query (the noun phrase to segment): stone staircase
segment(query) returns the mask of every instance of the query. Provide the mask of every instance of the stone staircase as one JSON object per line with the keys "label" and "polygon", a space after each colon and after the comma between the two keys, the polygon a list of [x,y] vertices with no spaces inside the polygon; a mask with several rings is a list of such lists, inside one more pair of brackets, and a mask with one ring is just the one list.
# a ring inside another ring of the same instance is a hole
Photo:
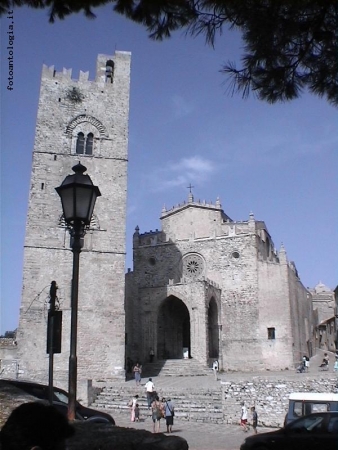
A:
{"label": "stone staircase", "polygon": [[[171,398],[175,406],[175,417],[181,420],[218,423],[223,423],[222,402],[222,395],[220,385],[215,383],[213,377],[212,370],[204,366],[194,359],[175,359],[171,360],[158,360],[152,363],[144,364],[142,368],[142,384],[150,377],[158,377],[155,383],[159,397]],[[144,386],[136,386],[132,382],[121,385],[112,383],[104,386],[94,402],[91,406],[97,409],[104,410],[112,414],[115,419],[118,414],[130,415],[130,410],[128,404],[131,398],[137,393],[139,396],[139,403],[141,419],[150,415],[147,405],[146,395]],[[186,387],[186,383],[179,383],[180,377],[196,377],[198,376],[203,377],[204,383],[204,387]],[[166,382],[164,377],[171,377],[170,381]],[[181,387],[172,387],[175,384]],[[185,384],[184,388],[181,384]]]}
{"label": "stone staircase", "polygon": [[[171,398],[175,406],[175,417],[180,420],[201,422],[218,423],[223,423],[222,402],[222,395],[220,387],[210,389],[186,390],[182,390],[162,387],[158,393],[160,397]],[[150,415],[150,411],[148,410],[146,396],[144,386],[135,387],[127,386],[110,385],[104,387],[95,400],[91,407],[108,412],[114,417],[118,424],[118,414],[129,415],[130,411],[128,404],[131,399],[137,392],[139,396],[140,418],[141,420]]]}
{"label": "stone staircase", "polygon": [[142,377],[165,376],[179,377],[184,376],[206,376],[211,374],[212,370],[204,366],[199,362],[192,358],[190,359],[176,359],[158,360],[152,363],[147,363],[143,365],[142,370]]}

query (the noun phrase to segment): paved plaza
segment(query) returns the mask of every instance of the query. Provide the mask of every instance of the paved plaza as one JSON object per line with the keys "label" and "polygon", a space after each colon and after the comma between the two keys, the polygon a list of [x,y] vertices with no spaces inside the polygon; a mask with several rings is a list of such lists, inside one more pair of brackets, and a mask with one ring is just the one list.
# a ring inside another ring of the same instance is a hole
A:
{"label": "paved plaza", "polygon": [[[182,437],[187,440],[189,446],[189,450],[238,450],[245,437],[252,434],[252,430],[246,433],[239,426],[233,425],[220,424],[200,423],[184,421],[180,422],[178,418],[174,418],[173,434]],[[127,416],[121,414],[114,417],[118,426],[129,427],[137,429],[144,429],[152,432],[152,422],[150,414],[146,417],[141,418],[140,422],[131,423]],[[165,420],[161,420],[161,432],[166,431]],[[259,432],[268,431],[272,431],[272,429],[264,428],[260,428]]]}
{"label": "paved plaza", "polygon": [[[241,444],[247,436],[253,434],[252,429],[246,434],[239,425],[218,424],[180,420],[179,416],[174,418],[173,434],[180,436],[187,440],[189,446],[189,450],[239,450]],[[218,386],[221,381],[226,381],[229,375],[225,374],[219,374],[219,380],[215,381],[211,372],[210,376],[180,377],[153,377],[156,388],[160,394],[162,388],[182,389],[210,388]],[[308,374],[299,374],[295,371],[279,372],[266,372],[263,374],[271,379],[279,379],[282,375],[287,379],[301,379],[312,378],[318,376],[332,376],[333,371],[334,355],[330,352],[330,370],[327,372],[320,372],[318,368],[322,359],[323,351],[317,349],[317,354],[311,359],[310,370]],[[152,431],[152,422],[149,410],[146,414],[140,417],[141,421],[133,423],[130,420],[129,415],[121,414],[113,414],[118,426],[128,427]],[[263,375],[261,371],[260,373],[232,373],[230,378],[248,378],[252,379]],[[143,394],[146,379],[142,379],[142,385],[137,387],[133,379],[126,382],[129,387],[135,386],[135,393]],[[259,427],[257,432],[262,432],[273,431],[273,428],[267,428]],[[165,420],[161,419],[161,432],[166,431]],[[238,412],[238,422],[240,418],[240,409]]]}

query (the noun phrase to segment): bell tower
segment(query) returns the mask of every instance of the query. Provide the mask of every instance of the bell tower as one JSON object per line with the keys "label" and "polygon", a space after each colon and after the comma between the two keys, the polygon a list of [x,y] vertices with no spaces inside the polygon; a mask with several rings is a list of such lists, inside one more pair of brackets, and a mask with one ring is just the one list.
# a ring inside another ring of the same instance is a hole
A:
{"label": "bell tower", "polygon": [[114,55],[98,55],[95,80],[89,80],[89,73],[80,71],[79,79],[73,79],[71,70],[55,71],[53,67],[43,66],[34,147],[25,240],[22,299],[17,339],[20,370],[20,377],[48,381],[48,356],[46,352],[49,287],[52,280],[57,282],[57,306],[63,313],[61,354],[54,354],[54,377],[56,384],[65,386],[68,374],[68,363],[70,343],[70,306],[72,263],[69,234],[63,220],[60,199],[55,190],[78,162],[84,165],[94,184],[98,186],[102,195],[96,204],[93,217],[85,238],[80,260],[78,328],[77,352],[78,358],[78,380],[124,378],[125,325],[124,303],[127,172],[128,130],[131,53],[116,51]]}

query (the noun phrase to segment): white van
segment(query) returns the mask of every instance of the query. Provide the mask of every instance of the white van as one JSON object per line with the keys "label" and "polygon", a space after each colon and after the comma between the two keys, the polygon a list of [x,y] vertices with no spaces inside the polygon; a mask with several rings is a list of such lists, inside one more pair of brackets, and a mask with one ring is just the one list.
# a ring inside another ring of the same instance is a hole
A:
{"label": "white van", "polygon": [[307,392],[305,393],[294,393],[290,394],[289,399],[289,405],[288,412],[285,418],[284,425],[289,423],[296,419],[305,415],[317,412],[334,411],[338,411],[338,394],[330,393],[313,393]]}

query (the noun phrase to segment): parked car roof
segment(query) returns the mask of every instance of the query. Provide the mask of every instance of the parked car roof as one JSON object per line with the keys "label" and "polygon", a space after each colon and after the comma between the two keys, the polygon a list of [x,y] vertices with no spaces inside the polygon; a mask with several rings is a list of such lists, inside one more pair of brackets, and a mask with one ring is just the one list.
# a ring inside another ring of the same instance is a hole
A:
{"label": "parked car roof", "polygon": [[239,450],[297,450],[301,449],[312,450],[337,450],[338,434],[338,411],[334,412],[327,412],[315,413],[304,416],[290,423],[279,430],[266,433],[259,433],[246,438]]}
{"label": "parked car roof", "polygon": [[[1,379],[0,383],[6,383],[16,387],[41,400],[49,400],[49,386],[43,384],[25,380]],[[81,420],[87,420],[99,422],[106,422],[115,425],[115,421],[111,415],[107,413],[83,406],[80,402],[76,401],[76,419]],[[53,399],[53,403],[63,414],[67,415],[68,405],[68,392],[62,389],[54,386],[53,389],[54,394]]]}
{"label": "parked car roof", "polygon": [[304,400],[325,401],[338,401],[338,394],[336,393],[322,393],[302,392],[294,392],[289,395],[289,400]]}

